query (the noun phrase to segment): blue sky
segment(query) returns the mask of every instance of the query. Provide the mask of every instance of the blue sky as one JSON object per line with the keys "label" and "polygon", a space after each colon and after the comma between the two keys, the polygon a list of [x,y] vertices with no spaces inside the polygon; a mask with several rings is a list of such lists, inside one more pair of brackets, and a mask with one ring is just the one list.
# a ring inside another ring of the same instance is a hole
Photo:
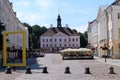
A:
{"label": "blue sky", "polygon": [[[71,29],[75,29],[79,32],[83,32],[82,33],[87,30],[87,26],[88,22],[94,20],[96,18],[98,11],[100,5],[109,5],[115,1],[116,0],[8,0],[13,3],[13,9],[17,14],[17,16],[21,22],[25,22],[31,25],[33,25],[37,24],[41,26],[46,26],[48,28],[50,27],[50,23],[51,24],[56,27],[57,23],[56,20],[59,13],[60,13],[62,19],[62,26],[65,26],[67,24]],[[60,8],[60,12],[59,11]]]}

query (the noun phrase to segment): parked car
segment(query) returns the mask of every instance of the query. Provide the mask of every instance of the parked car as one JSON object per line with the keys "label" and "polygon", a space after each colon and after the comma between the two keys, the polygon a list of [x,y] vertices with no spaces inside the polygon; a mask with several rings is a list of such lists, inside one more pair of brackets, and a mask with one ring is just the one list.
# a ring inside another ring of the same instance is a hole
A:
{"label": "parked car", "polygon": [[45,55],[45,53],[41,52],[40,51],[39,57],[44,57]]}
{"label": "parked car", "polygon": [[45,53],[38,51],[36,51],[35,54],[37,57],[44,57],[45,55]]}

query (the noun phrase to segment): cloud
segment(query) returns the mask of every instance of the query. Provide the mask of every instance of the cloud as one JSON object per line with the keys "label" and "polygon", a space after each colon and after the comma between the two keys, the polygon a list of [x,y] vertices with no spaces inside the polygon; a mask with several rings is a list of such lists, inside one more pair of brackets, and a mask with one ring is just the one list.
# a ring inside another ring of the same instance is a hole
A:
{"label": "cloud", "polygon": [[[74,29],[75,29],[79,32],[83,32],[87,30],[87,25],[85,25],[83,23],[85,23],[87,20],[83,20],[87,18],[86,17],[82,18],[81,13],[84,17],[84,15],[89,14],[91,13],[89,12],[95,12],[91,10],[94,10],[92,9],[88,9],[87,7],[87,11],[83,6],[83,8],[76,5],[72,5],[74,4],[67,1],[59,0],[9,0],[13,2],[13,6],[14,10],[18,11],[17,12],[17,16],[20,20],[20,21],[28,23],[31,25],[37,24],[41,26],[46,25],[44,26],[49,26],[50,28],[50,24],[52,24],[56,26],[56,19],[59,12],[58,13],[58,8],[60,8],[60,12],[62,20],[62,25],[64,25],[63,23],[70,25],[77,26],[78,26],[80,27],[74,27]],[[81,26],[78,25],[82,23],[83,24],[83,25]]]}
{"label": "cloud", "polygon": [[39,5],[42,10],[45,10],[53,6],[54,2],[54,0],[35,0],[36,4]]}
{"label": "cloud", "polygon": [[25,12],[27,13],[21,12],[18,11],[17,13],[17,17],[18,17],[20,21],[28,23],[31,25],[33,25],[37,24],[41,26],[44,26],[42,25],[47,24],[47,27],[49,23],[49,25],[52,24],[47,22],[49,22],[49,20],[50,22],[53,17],[49,14],[48,14],[37,12],[33,13],[35,12],[31,13],[29,13]]}
{"label": "cloud", "polygon": [[[18,0],[14,1],[13,6],[18,7],[16,6],[20,7],[21,5],[22,8],[27,7],[29,7],[31,4],[29,0]],[[13,2],[12,0],[11,1]]]}
{"label": "cloud", "polygon": [[87,29],[88,25],[81,25],[81,26],[73,28],[74,30],[75,28],[78,32],[85,33],[83,32],[87,31]]}
{"label": "cloud", "polygon": [[26,14],[21,12],[17,12],[17,16],[20,20],[20,21],[32,24],[32,25],[39,21],[38,15],[34,14]]}

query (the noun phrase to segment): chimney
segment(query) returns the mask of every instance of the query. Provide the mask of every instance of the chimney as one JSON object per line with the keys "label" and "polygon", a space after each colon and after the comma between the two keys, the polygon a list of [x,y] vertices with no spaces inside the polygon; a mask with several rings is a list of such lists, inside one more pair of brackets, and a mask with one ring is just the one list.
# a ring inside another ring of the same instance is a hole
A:
{"label": "chimney", "polygon": [[50,27],[53,27],[53,24],[50,24]]}
{"label": "chimney", "polygon": [[68,24],[66,24],[66,27],[68,27]]}

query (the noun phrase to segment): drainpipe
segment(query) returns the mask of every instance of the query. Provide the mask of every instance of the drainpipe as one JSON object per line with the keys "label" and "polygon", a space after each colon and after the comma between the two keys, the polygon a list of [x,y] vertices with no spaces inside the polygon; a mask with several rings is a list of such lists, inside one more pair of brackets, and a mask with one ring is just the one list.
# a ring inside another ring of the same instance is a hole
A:
{"label": "drainpipe", "polygon": [[[109,41],[108,28],[108,14],[106,10],[105,9],[106,17],[107,22],[106,20],[107,25],[106,23],[107,31],[107,41],[106,45],[107,49],[109,45]],[[107,56],[108,54],[108,48],[107,50]]]}

